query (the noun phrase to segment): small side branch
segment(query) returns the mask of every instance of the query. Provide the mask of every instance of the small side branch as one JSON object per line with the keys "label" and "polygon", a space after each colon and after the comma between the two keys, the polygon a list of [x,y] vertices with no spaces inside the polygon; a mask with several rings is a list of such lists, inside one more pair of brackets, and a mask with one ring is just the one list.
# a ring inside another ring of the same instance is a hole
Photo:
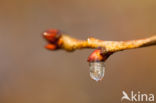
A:
{"label": "small side branch", "polygon": [[48,44],[45,47],[50,50],[57,50],[62,49],[70,52],[75,50],[89,48],[95,49],[89,56],[87,60],[89,62],[90,66],[90,74],[91,78],[97,81],[103,80],[102,79],[104,75],[104,61],[106,61],[107,60],[109,56],[118,51],[127,50],[135,48],[145,47],[153,45],[156,45],[156,35],[142,39],[133,40],[125,41],[110,41],[100,40],[92,37],[85,40],[81,40],[74,38],[62,33],[54,28],[43,33],[43,37],[47,40]]}
{"label": "small side branch", "polygon": [[149,46],[154,45],[156,45],[156,35],[147,38],[135,40],[123,41],[109,41],[101,40],[94,38],[89,38],[86,40],[81,40],[74,38],[71,37],[65,34],[63,34],[59,31],[54,29],[51,30],[49,30],[43,33],[44,38],[48,41],[48,45],[46,45],[46,48],[52,50],[63,49],[69,51],[73,51],[78,49],[91,48],[96,48],[94,49],[101,47],[101,48],[105,48],[105,52],[114,52],[124,50],[136,48]]}
{"label": "small side branch", "polygon": [[105,41],[94,38],[89,38],[86,40],[80,40],[72,38],[66,35],[62,35],[61,39],[60,39],[62,43],[61,42],[60,48],[64,49],[68,51],[70,51],[78,49],[89,48],[99,48],[97,47],[105,48],[106,52],[114,52],[124,50],[136,48],[143,47],[147,46],[156,45],[156,36],[149,37],[144,39],[133,40],[125,41]]}
{"label": "small side branch", "polygon": [[92,37],[87,39],[88,40],[81,40],[74,38],[71,37],[67,35],[62,33],[58,30],[54,29],[51,29],[43,33],[43,37],[47,40],[48,44],[45,47],[50,50],[54,50],[63,49],[67,51],[73,51],[79,49],[89,48],[96,49],[88,58],[88,62],[100,61],[104,61],[112,54],[118,51],[126,50],[136,48],[145,47],[153,45],[156,45],[156,35],[142,39],[133,40],[125,41],[110,41],[100,40]]}

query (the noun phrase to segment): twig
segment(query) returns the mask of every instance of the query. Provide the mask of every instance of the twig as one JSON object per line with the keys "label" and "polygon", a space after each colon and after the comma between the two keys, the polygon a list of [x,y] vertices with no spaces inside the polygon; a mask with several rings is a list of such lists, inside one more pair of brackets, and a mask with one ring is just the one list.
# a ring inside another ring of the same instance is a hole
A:
{"label": "twig", "polygon": [[[62,33],[59,31],[55,29],[51,29],[43,33],[44,38],[50,43],[46,45],[47,50],[48,49],[53,50],[63,49],[69,51],[73,51],[78,49],[89,48],[94,48],[96,49],[100,47],[104,49],[105,50],[102,50],[98,51],[101,54],[99,55],[103,54],[105,55],[102,55],[107,57],[113,53],[119,51],[130,49],[136,48],[149,46],[154,45],[156,45],[156,35],[147,38],[135,40],[123,41],[106,41],[97,39],[92,37],[87,39],[88,40],[79,40],[75,38],[73,38],[67,35]],[[101,59],[104,60],[106,59]],[[97,50],[96,52],[97,54]]]}

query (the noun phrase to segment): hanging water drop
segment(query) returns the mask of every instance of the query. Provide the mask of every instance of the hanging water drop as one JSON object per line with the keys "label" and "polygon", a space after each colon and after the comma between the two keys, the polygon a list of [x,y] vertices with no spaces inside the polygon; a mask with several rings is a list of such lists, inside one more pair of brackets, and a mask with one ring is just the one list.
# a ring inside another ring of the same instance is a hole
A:
{"label": "hanging water drop", "polygon": [[90,76],[93,80],[98,81],[103,79],[105,70],[104,62],[98,62],[100,61],[96,62],[89,62]]}

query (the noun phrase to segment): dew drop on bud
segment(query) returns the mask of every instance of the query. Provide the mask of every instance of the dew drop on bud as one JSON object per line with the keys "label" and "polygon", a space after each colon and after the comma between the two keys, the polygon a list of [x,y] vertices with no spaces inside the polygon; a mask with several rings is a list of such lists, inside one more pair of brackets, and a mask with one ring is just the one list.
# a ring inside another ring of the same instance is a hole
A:
{"label": "dew drop on bud", "polygon": [[98,81],[102,80],[104,76],[105,69],[104,62],[89,62],[90,76],[93,80]]}

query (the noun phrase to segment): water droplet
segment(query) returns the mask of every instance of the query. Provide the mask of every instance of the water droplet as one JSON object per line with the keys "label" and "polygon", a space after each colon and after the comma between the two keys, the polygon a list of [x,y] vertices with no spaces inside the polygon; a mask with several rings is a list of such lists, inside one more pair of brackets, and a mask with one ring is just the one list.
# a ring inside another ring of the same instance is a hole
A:
{"label": "water droplet", "polygon": [[90,76],[93,80],[98,81],[103,79],[105,70],[104,62],[89,62]]}

